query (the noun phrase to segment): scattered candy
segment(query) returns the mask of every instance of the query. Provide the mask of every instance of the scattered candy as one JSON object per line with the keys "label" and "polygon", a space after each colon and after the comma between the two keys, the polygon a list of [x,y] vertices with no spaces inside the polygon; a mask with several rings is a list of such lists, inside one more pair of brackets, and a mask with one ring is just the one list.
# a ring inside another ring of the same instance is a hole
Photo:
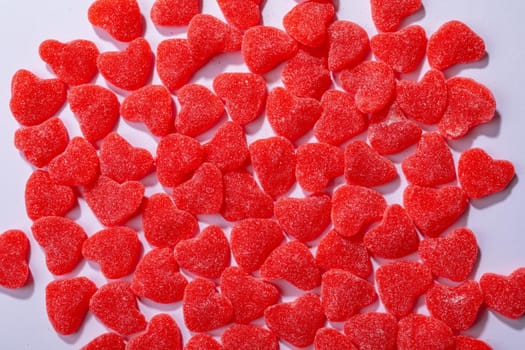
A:
{"label": "scattered candy", "polygon": [[305,191],[316,192],[323,191],[328,185],[331,180],[343,174],[344,170],[344,152],[339,148],[330,144],[320,143],[306,143],[298,147],[297,152],[297,163],[295,171],[295,175],[298,183]]}
{"label": "scattered candy", "polygon": [[397,338],[397,320],[394,315],[387,313],[369,312],[355,315],[345,322],[344,327],[344,332],[360,350],[395,350]]}
{"label": "scattered candy", "polygon": [[378,30],[385,32],[391,32],[397,30],[404,18],[408,17],[419,10],[422,6],[422,0],[402,0],[398,1],[384,0],[371,0],[371,10],[373,22]]}
{"label": "scattered candy", "polygon": [[223,15],[230,24],[241,30],[245,30],[250,28],[259,24],[261,20],[261,11],[260,6],[261,0],[250,0],[246,1],[242,0],[218,0],[217,2]]}
{"label": "scattered candy", "polygon": [[123,339],[118,335],[114,333],[104,333],[94,339],[83,347],[82,346],[81,350],[125,350],[125,343]]}
{"label": "scattered candy", "polygon": [[300,97],[307,97],[319,99],[323,94],[332,84],[330,72],[327,67],[327,57],[312,54],[305,50],[299,50],[297,54],[286,63],[281,74],[284,86],[294,95]]}
{"label": "scattered candy", "polygon": [[314,341],[314,350],[329,350],[333,349],[348,350],[355,350],[357,349],[352,343],[349,338],[342,334],[338,331],[334,329],[330,328],[320,328],[316,333]]}
{"label": "scattered candy", "polygon": [[486,273],[482,275],[479,283],[483,293],[484,301],[488,308],[510,319],[520,319],[525,313],[525,268],[519,268],[508,276],[504,276],[492,273]]}
{"label": "scattered candy", "polygon": [[126,350],[165,350],[169,349],[180,350],[182,349],[182,337],[178,325],[169,315],[164,313],[155,315],[150,321],[145,332],[141,334],[137,335],[130,339],[126,346]]}
{"label": "scattered candy", "polygon": [[235,325],[225,330],[221,337],[221,339],[225,350],[249,350],[253,349],[268,350],[279,350],[279,345],[277,337],[270,331],[264,328],[253,325]]}
{"label": "scattered candy", "polygon": [[327,40],[329,48],[328,55],[328,67],[330,71],[337,72],[346,69],[351,69],[363,61],[370,50],[368,35],[366,31],[358,24],[350,21],[339,20],[334,22],[328,27]]}
{"label": "scattered candy", "polygon": [[124,42],[129,42],[142,35],[144,30],[142,17],[137,0],[97,0],[91,4],[88,10],[88,18],[90,23],[103,29],[116,40]]}
{"label": "scattered candy", "polygon": [[227,121],[218,128],[215,134],[210,141],[203,146],[206,155],[204,160],[215,165],[222,171],[225,172],[235,170],[241,168],[246,162],[249,156],[248,148],[243,128],[236,123]]}
{"label": "scattered candy", "polygon": [[287,33],[301,44],[310,47],[320,47],[325,41],[327,29],[335,14],[335,8],[331,1],[309,1],[298,4],[283,17],[283,25]]}
{"label": "scattered candy", "polygon": [[181,26],[188,25],[191,19],[201,11],[201,0],[156,0],[151,7],[150,16],[153,23],[158,26]]}
{"label": "scattered candy", "polygon": [[207,334],[203,333],[198,333],[189,340],[184,347],[184,350],[224,350],[221,344],[220,344],[213,338]]}
{"label": "scattered candy", "polygon": [[25,233],[20,230],[9,230],[0,234],[0,286],[10,289],[15,289],[23,287],[28,281],[30,272],[28,264],[29,242]]}
{"label": "scattered candy", "polygon": [[204,63],[193,57],[187,39],[168,39],[161,42],[157,45],[156,66],[156,70],[164,86],[173,93],[186,84],[196,72]]}
{"label": "scattered candy", "polygon": [[435,318],[427,316],[415,314],[411,314],[400,320],[398,326],[397,345],[398,349],[407,350],[451,350],[456,349],[455,344],[455,340],[452,331],[447,325]]}

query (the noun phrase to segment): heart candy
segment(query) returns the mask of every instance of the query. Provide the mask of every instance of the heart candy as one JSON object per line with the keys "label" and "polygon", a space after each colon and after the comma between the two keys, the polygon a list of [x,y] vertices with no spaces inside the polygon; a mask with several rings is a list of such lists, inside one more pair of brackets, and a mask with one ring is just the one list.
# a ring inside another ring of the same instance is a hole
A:
{"label": "heart candy", "polygon": [[268,307],[264,313],[264,319],[269,329],[279,338],[297,347],[304,347],[308,346],[314,342],[316,331],[324,326],[326,320],[322,310],[320,298],[317,294],[308,293],[297,298],[291,302],[278,304]]}
{"label": "heart candy", "polygon": [[185,287],[188,283],[185,277],[179,272],[179,268],[174,255],[170,248],[158,248],[150,251],[140,260],[135,270],[131,284],[131,289],[135,295],[146,298],[158,303],[165,304],[173,303],[182,300]]}
{"label": "heart candy", "polygon": [[253,325],[235,325],[223,331],[225,332],[221,336],[221,340],[225,349],[234,350],[249,350],[253,349],[276,350],[280,349],[277,337],[270,331],[261,327]]}
{"label": "heart candy", "polygon": [[66,43],[62,43],[56,40],[44,40],[39,47],[39,54],[42,60],[47,63],[58,78],[68,85],[76,85],[85,84],[91,82],[99,71],[96,64],[99,51],[96,45],[92,42],[88,40],[74,40]]}
{"label": "heart candy", "polygon": [[397,320],[395,316],[389,313],[369,312],[352,316],[344,325],[344,332],[359,349],[368,350],[396,350],[397,324]]}
{"label": "heart candy", "polygon": [[317,350],[329,350],[333,349],[348,350],[355,350],[357,349],[352,343],[350,339],[336,330],[331,328],[320,328],[316,333],[314,341],[314,348]]}
{"label": "heart candy", "polygon": [[88,9],[88,19],[91,24],[102,28],[112,36],[116,40],[124,42],[129,42],[142,35],[144,30],[142,17],[137,0],[95,0]]}
{"label": "heart candy", "polygon": [[46,264],[49,271],[55,275],[62,275],[71,272],[78,264],[82,258],[82,246],[87,238],[86,233],[82,227],[70,219],[56,216],[47,216],[39,219],[34,222],[31,228],[34,238],[44,250],[46,254]]}
{"label": "heart candy", "polygon": [[220,280],[220,286],[221,292],[231,301],[234,311],[233,322],[241,324],[247,324],[256,319],[263,316],[264,310],[268,307],[277,303],[280,297],[279,289],[270,283],[256,278],[241,269],[242,268],[232,266],[225,269],[222,274]]}
{"label": "heart candy", "polygon": [[11,97],[9,105],[12,114],[17,122],[25,126],[35,126],[47,120],[57,113],[62,107],[66,101],[67,87],[63,82],[58,79],[41,79],[31,72],[23,69],[20,69],[13,75],[11,83]]}
{"label": "heart candy", "polygon": [[206,332],[223,326],[227,324],[231,321],[234,312],[231,302],[223,295],[217,292],[215,287],[215,283],[209,280],[201,278],[196,278],[188,284],[184,292],[183,305],[183,311],[184,321],[188,329],[193,332]]}
{"label": "heart candy", "polygon": [[301,44],[310,47],[319,47],[325,42],[327,29],[335,14],[335,8],[331,1],[312,1],[296,4],[283,18],[283,26],[288,34]]}
{"label": "heart candy", "polygon": [[0,286],[10,289],[15,289],[23,287],[28,281],[30,273],[28,264],[29,242],[25,233],[20,230],[13,229],[3,232],[0,236]]}
{"label": "heart candy", "polygon": [[259,24],[261,20],[261,11],[260,4],[261,0],[250,0],[246,1],[242,0],[218,0],[217,2],[223,15],[230,24],[241,30],[245,30],[250,28]]}
{"label": "heart candy", "polygon": [[344,169],[344,153],[339,147],[324,143],[306,143],[301,145],[297,148],[295,176],[299,185],[306,191],[315,192],[323,191],[328,185],[330,181],[339,176],[343,175]]}
{"label": "heart candy", "polygon": [[150,11],[150,17],[153,23],[158,26],[181,26],[188,25],[191,19],[201,11],[201,0],[156,0],[153,4]]}
{"label": "heart candy", "polygon": [[224,350],[223,346],[217,342],[214,338],[207,334],[203,333],[197,333],[191,338],[189,340],[185,345],[183,350],[204,350],[202,349],[211,350]]}
{"label": "heart candy", "polygon": [[180,241],[175,247],[174,254],[176,260],[180,267],[196,275],[212,279],[220,277],[222,273],[230,263],[230,252],[229,243],[223,231],[217,226],[207,226],[197,237]]}
{"label": "heart candy", "polygon": [[417,349],[434,349],[451,350],[456,349],[454,336],[452,331],[446,324],[435,318],[417,314],[410,314],[399,321],[398,326],[397,345],[398,349],[416,350]]}
{"label": "heart candy", "polygon": [[525,313],[525,268],[518,268],[508,276],[505,276],[493,273],[486,273],[482,275],[479,283],[483,293],[484,301],[488,308],[510,319],[520,319]]}
{"label": "heart candy", "polygon": [[177,324],[170,315],[164,313],[162,314],[158,314],[152,317],[144,333],[137,335],[130,339],[126,346],[126,350],[163,350],[167,349],[182,350],[182,336]]}
{"label": "heart candy", "polygon": [[461,187],[465,192],[469,198],[478,199],[503,190],[507,187],[514,177],[515,173],[514,167],[512,163],[506,160],[495,160],[485,151],[479,148],[474,148],[463,152],[460,156],[458,164],[458,176]]}
{"label": "heart candy", "polygon": [[100,176],[97,181],[84,190],[84,198],[91,209],[100,222],[106,226],[114,226],[122,224],[129,220],[137,211],[142,204],[144,193],[144,185],[136,181],[128,181],[121,184],[105,176]]}
{"label": "heart candy", "polygon": [[372,19],[377,29],[384,32],[392,32],[397,30],[403,19],[418,11],[422,6],[422,0],[401,0],[394,2],[387,0],[371,0],[370,4],[371,6]]}
{"label": "heart candy", "polygon": [[82,346],[81,350],[125,350],[126,345],[122,337],[114,333],[105,333],[95,338],[83,347]]}
{"label": "heart candy", "polygon": [[456,348],[454,349],[459,350],[492,350],[492,347],[491,347],[486,343],[478,339],[476,339],[461,335],[455,337]]}
{"label": "heart candy", "polygon": [[46,308],[49,321],[57,333],[64,335],[70,335],[76,333],[80,328],[89,309],[89,302],[93,294],[97,291],[97,287],[92,281],[85,277],[78,277],[70,279],[52,281],[47,285],[45,290]]}
{"label": "heart candy", "polygon": [[351,69],[363,61],[370,50],[368,35],[366,31],[359,25],[353,22],[342,20],[338,20],[330,24],[327,31],[328,55],[328,67],[330,71],[337,72],[346,69]]}
{"label": "heart candy", "polygon": [[249,157],[249,152],[246,140],[246,136],[242,127],[234,122],[227,121],[219,127],[210,141],[203,145],[206,156],[205,157],[205,161],[216,165],[221,171],[225,172],[235,170],[241,168],[247,161]]}

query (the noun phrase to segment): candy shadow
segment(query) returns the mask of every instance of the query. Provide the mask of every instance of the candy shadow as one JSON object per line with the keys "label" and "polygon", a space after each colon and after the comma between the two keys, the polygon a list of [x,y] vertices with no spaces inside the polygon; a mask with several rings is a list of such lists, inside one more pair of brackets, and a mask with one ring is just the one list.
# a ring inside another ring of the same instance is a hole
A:
{"label": "candy shadow", "polygon": [[[264,111],[260,113],[260,114],[257,118],[249,123],[244,125],[244,129],[246,134],[249,135],[254,135],[258,133],[262,128],[266,119],[266,112]],[[264,109],[266,109],[266,106],[264,106]]]}
{"label": "candy shadow", "polygon": [[102,40],[106,42],[108,42],[114,45],[117,49],[121,51],[127,48],[128,44],[127,42],[122,42],[117,40],[110,35],[107,31],[102,28],[97,26],[93,26],[94,31],[97,36]]}
{"label": "candy shadow", "polygon": [[155,302],[149,299],[141,297],[142,298],[139,298],[140,303],[146,306],[147,307],[154,309],[155,311],[168,312],[173,312],[178,311],[182,309],[182,301],[179,301],[171,303],[166,304],[160,303]]}
{"label": "candy shadow", "polygon": [[188,26],[164,26],[154,25],[154,27],[159,34],[166,37],[172,37],[177,36],[183,34],[187,34],[188,30]]}
{"label": "candy shadow", "polygon": [[501,127],[501,117],[500,112],[496,111],[493,118],[490,122],[479,125],[470,130],[466,136],[456,140],[449,139],[447,142],[451,148],[455,151],[459,152],[463,152],[471,148],[475,139],[479,136],[482,135],[492,138],[495,138],[499,136]]}
{"label": "candy shadow", "polygon": [[496,312],[493,312],[497,319],[508,326],[516,330],[521,330],[525,329],[525,318],[523,317],[520,318],[515,320],[507,318]]}
{"label": "candy shadow", "polygon": [[487,67],[490,61],[490,56],[488,52],[485,52],[485,56],[480,60],[475,62],[462,64],[457,64],[451,67],[447,68],[444,72],[446,78],[449,78],[460,75],[464,70],[473,68],[476,69],[482,69]]}
{"label": "candy shadow", "polygon": [[12,298],[22,300],[26,300],[30,299],[33,295],[35,290],[35,285],[31,270],[26,283],[23,287],[15,289],[11,289],[0,287],[0,293],[4,294]]}
{"label": "candy shadow", "polygon": [[[210,61],[197,71],[192,78],[192,81],[196,81],[201,78],[208,80],[212,80],[219,74],[230,71],[231,70],[226,69],[231,66],[235,66],[236,67],[244,64],[244,60],[240,51],[230,52],[220,54],[210,59]],[[237,71],[240,69],[236,69],[233,71]]]}
{"label": "candy shadow", "polygon": [[483,334],[487,326],[489,317],[488,318],[489,313],[487,308],[483,305],[479,309],[477,317],[473,326],[464,332],[463,334],[474,338],[480,338]]}
{"label": "candy shadow", "polygon": [[471,205],[477,209],[484,209],[488,207],[492,206],[500,202],[503,202],[511,193],[518,183],[520,178],[516,175],[509,184],[505,190],[496,193],[480,199],[471,200]]}
{"label": "candy shadow", "polygon": [[398,176],[393,180],[386,184],[379,186],[374,187],[372,188],[384,195],[387,194],[391,194],[397,191],[401,186],[401,179],[398,173]]}

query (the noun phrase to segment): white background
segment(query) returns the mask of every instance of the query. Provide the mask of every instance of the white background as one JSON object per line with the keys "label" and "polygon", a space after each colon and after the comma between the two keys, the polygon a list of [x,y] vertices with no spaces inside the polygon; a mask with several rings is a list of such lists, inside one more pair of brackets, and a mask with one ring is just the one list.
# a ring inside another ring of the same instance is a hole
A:
{"label": "white background", "polygon": [[[485,0],[425,0],[425,9],[408,20],[422,25],[429,35],[445,21],[460,18],[484,38],[489,54],[482,62],[452,69],[446,72],[448,76],[457,75],[472,77],[487,85],[493,92],[497,100],[499,117],[487,125],[479,127],[462,140],[451,143],[457,160],[458,153],[472,146],[483,147],[496,158],[507,158],[515,164],[517,176],[509,190],[482,200],[473,202],[468,212],[457,225],[466,225],[476,233],[481,251],[480,261],[473,278],[478,279],[486,271],[508,274],[518,267],[525,266],[525,219],[523,213],[525,202],[525,188],[520,178],[525,166],[525,120],[524,116],[525,58],[525,42],[522,31],[525,2],[514,0],[499,1]],[[4,170],[0,172],[0,232],[13,228],[20,228],[27,233],[31,241],[30,267],[32,272],[32,281],[28,286],[16,291],[0,290],[0,340],[2,349],[77,349],[106,330],[89,314],[85,325],[76,335],[65,337],[58,336],[49,324],[45,311],[44,288],[53,277],[46,269],[43,252],[34,241],[30,232],[31,222],[26,218],[23,198],[25,182],[32,170],[13,146],[13,135],[18,126],[9,111],[10,81],[14,72],[21,68],[29,69],[41,77],[52,76],[38,56],[38,46],[45,38],[66,41],[81,38],[93,40],[101,51],[116,50],[115,46],[102,32],[94,30],[87,20],[87,9],[91,1],[83,0],[12,1],[0,0],[0,45],[2,54],[0,72],[0,164]],[[478,324],[466,333],[486,340],[496,349],[523,349],[525,320],[510,321],[484,310]],[[363,25],[371,36],[375,33],[369,14],[369,0],[339,1],[339,18],[355,21]],[[210,77],[222,70],[235,71],[247,70],[239,62],[238,53],[218,57],[196,76],[194,81],[210,86]],[[281,27],[281,17],[296,3],[291,0],[267,0],[263,13],[265,24]],[[171,36],[184,37],[184,28],[160,33],[149,22],[149,9],[153,0],[141,0],[140,5],[148,23],[146,35],[154,49],[161,39]],[[121,121],[119,131],[134,144],[154,150],[155,139]],[[81,202],[81,208],[72,213],[90,234],[101,228]],[[180,304],[162,307],[140,304],[148,319],[160,310],[170,312],[183,328],[180,315]],[[83,263],[72,275],[85,275],[92,278],[100,287],[105,281],[94,264]],[[72,136],[80,132],[69,109],[65,108],[60,114]],[[205,0],[204,11],[222,17],[214,0]],[[386,194],[390,203],[398,202],[403,180],[395,192]],[[266,76],[272,84],[278,81],[278,70]],[[249,135],[249,141],[269,131],[264,124],[257,135]],[[158,190],[158,185],[147,189],[148,195]],[[131,225],[138,228],[141,224],[135,220]],[[190,336],[184,331],[184,340]],[[397,163],[401,157],[393,157]],[[428,69],[426,63],[421,71]]]}

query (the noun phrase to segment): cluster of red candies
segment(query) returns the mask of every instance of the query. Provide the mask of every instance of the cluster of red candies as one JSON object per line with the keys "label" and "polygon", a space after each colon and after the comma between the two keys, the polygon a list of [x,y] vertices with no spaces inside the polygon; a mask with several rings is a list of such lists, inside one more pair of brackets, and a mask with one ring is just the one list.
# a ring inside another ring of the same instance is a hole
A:
{"label": "cluster of red candies", "polygon": [[[446,79],[442,71],[454,65],[478,61],[486,55],[484,41],[461,21],[449,21],[428,37],[421,25],[411,25],[399,30],[402,20],[421,9],[421,0],[371,0],[372,19],[380,33],[370,38],[359,24],[336,18],[336,6],[329,0],[300,1],[283,18],[283,30],[261,24],[261,0],[217,0],[227,23],[201,12],[200,0],[155,0],[149,17],[157,26],[187,26],[187,38],[166,39],[157,46],[155,55],[144,35],[142,14],[136,0],[95,0],[88,10],[89,21],[119,41],[129,43],[123,51],[101,53],[91,41],[43,41],[38,52],[58,78],[43,80],[27,70],[17,71],[12,80],[11,112],[22,127],[15,133],[15,146],[36,169],[26,183],[25,200],[33,237],[45,252],[48,270],[57,277],[71,272],[83,258],[97,263],[108,282],[100,287],[85,277],[55,279],[46,287],[46,307],[51,324],[60,335],[77,333],[89,311],[111,331],[86,344],[83,350],[106,349],[278,349],[281,340],[299,348],[313,345],[317,350],[348,349],[491,349],[485,342],[459,334],[473,325],[482,306],[515,320],[525,313],[525,267],[505,276],[487,273],[478,282],[469,279],[479,256],[475,233],[464,227],[447,232],[473,200],[504,190],[514,177],[514,166],[475,147],[461,154],[456,168],[447,140],[461,138],[478,125],[493,120],[496,104],[490,89],[465,76]],[[28,238],[21,230],[10,230],[0,235],[0,286],[20,288],[28,282]],[[213,78],[213,90],[189,81],[217,54],[240,51],[249,73],[222,73]],[[164,304],[180,303],[186,329],[197,334],[183,342],[179,326],[169,314],[157,314],[148,323],[137,305],[140,297]],[[147,130],[159,140],[155,156],[114,132],[120,117]],[[418,145],[400,164],[407,183],[401,204],[389,205],[377,187],[394,182],[400,176],[389,156]],[[91,235],[67,215],[81,197],[105,228]],[[276,135],[247,143],[245,127],[264,115]],[[82,135],[72,138],[58,115],[66,102],[78,121]],[[211,224],[198,233],[199,216],[215,214],[232,223],[231,229]],[[153,173],[169,194],[161,192],[145,198],[144,177]],[[282,64],[282,86],[268,91],[264,75]],[[416,71],[426,56],[431,67],[418,82],[400,79],[400,74]],[[306,292],[290,302],[282,301],[278,282]],[[124,224],[140,215],[147,249],[135,230]],[[412,313],[417,299],[425,294],[429,316]],[[387,312],[360,312],[380,299]],[[195,138],[216,127],[213,137],[203,144]],[[300,198],[288,197],[296,183],[306,194]],[[91,83],[99,72],[112,89]],[[219,342],[206,332],[226,326]],[[328,327],[327,322],[344,322],[344,332]],[[382,261],[372,278],[371,256]],[[149,84],[154,69],[163,85]],[[251,323],[263,316],[265,327]],[[181,105],[177,112],[172,93]]]}

